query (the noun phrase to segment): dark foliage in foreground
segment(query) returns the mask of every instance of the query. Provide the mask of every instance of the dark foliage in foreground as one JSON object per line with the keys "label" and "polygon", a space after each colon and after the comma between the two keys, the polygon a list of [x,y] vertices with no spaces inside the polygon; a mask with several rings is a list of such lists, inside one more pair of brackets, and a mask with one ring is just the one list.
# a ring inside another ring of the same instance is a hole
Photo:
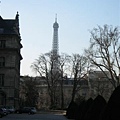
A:
{"label": "dark foliage in foreground", "polygon": [[67,109],[66,116],[68,119],[74,119],[77,114],[78,108],[78,106],[73,100],[69,105]]}
{"label": "dark foliage in foreground", "polygon": [[104,108],[106,104],[106,102],[104,98],[102,96],[98,95],[94,100],[92,104],[89,108],[87,112],[86,113],[85,118],[84,116],[84,120],[99,120],[100,113],[101,113]]}
{"label": "dark foliage in foreground", "polygon": [[78,113],[77,111],[77,116],[74,118],[77,120],[83,120],[87,111],[93,102],[93,99],[91,98],[90,97],[87,101],[83,101],[79,106]]}
{"label": "dark foliage in foreground", "polygon": [[120,120],[120,86],[118,86],[114,91],[109,100],[104,110],[101,115],[99,120]]}
{"label": "dark foliage in foreground", "polygon": [[70,104],[68,108],[66,113],[66,117],[69,119],[82,120],[120,120],[120,111],[119,113],[120,109],[120,86],[118,86],[113,92],[108,102],[106,102],[104,98],[102,96],[98,95],[94,100],[91,98],[86,101],[84,100],[79,104],[80,105],[76,104],[73,100]]}

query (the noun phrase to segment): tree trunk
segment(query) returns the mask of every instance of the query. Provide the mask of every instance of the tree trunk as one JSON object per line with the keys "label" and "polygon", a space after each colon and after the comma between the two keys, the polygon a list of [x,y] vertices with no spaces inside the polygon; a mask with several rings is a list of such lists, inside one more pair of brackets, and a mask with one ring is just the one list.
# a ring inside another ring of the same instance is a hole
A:
{"label": "tree trunk", "polygon": [[61,109],[64,109],[64,100],[63,87],[63,81],[62,79],[61,90]]}

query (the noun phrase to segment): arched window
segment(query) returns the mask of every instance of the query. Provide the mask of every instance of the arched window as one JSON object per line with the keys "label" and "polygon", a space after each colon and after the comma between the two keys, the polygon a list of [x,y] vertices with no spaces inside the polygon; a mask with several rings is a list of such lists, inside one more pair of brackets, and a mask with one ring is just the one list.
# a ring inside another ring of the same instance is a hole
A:
{"label": "arched window", "polygon": [[0,67],[4,67],[5,65],[5,57],[0,57]]}

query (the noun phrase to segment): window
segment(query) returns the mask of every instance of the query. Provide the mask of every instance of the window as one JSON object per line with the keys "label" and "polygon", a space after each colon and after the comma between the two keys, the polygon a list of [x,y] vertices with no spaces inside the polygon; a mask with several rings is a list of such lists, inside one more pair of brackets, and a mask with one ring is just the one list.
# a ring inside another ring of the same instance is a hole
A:
{"label": "window", "polygon": [[4,86],[4,74],[0,74],[0,86]]}
{"label": "window", "polygon": [[0,67],[4,67],[5,65],[5,58],[4,57],[0,57]]}
{"label": "window", "polygon": [[0,48],[5,48],[6,46],[6,41],[4,40],[0,40]]}
{"label": "window", "polygon": [[4,31],[4,29],[2,28],[0,28],[0,33],[3,33]]}

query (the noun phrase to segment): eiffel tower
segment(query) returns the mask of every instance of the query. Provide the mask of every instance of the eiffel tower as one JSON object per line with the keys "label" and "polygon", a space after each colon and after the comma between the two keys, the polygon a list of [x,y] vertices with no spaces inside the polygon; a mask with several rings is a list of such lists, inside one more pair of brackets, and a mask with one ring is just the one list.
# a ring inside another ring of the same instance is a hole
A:
{"label": "eiffel tower", "polygon": [[55,18],[55,23],[53,25],[53,37],[52,50],[52,54],[51,58],[53,62],[53,69],[54,71],[58,71],[59,69],[58,60],[59,56],[58,49],[58,32],[59,24],[57,22],[57,14]]}

